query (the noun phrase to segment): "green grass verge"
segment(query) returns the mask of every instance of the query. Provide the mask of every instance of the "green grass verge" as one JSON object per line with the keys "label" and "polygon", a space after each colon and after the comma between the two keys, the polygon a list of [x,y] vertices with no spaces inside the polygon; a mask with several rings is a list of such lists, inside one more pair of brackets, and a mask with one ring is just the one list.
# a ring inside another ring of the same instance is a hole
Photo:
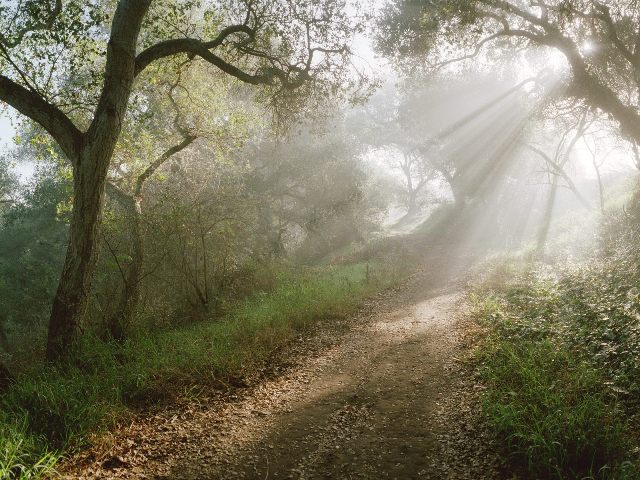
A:
{"label": "green grass verge", "polygon": [[[636,361],[628,334],[636,328],[621,318],[632,313],[618,295],[614,295],[615,286],[611,280],[596,281],[603,272],[594,273],[583,269],[576,273],[565,272],[556,279],[546,278],[527,267],[527,271],[501,286],[493,285],[490,290],[480,289],[472,295],[475,316],[488,332],[476,351],[480,376],[486,387],[482,401],[486,417],[504,443],[505,449],[515,470],[530,478],[585,479],[625,479],[640,478],[638,467],[637,403],[629,392],[637,387],[637,375],[632,383],[629,376],[639,371],[630,365]],[[611,351],[624,352],[627,361],[614,364],[605,358]],[[616,326],[621,327],[615,335],[610,334]]]}
{"label": "green grass verge", "polygon": [[61,455],[86,446],[90,435],[111,427],[134,407],[149,403],[165,401],[196,386],[207,386],[234,381],[252,373],[271,358],[276,351],[295,339],[300,332],[310,328],[320,318],[330,318],[353,312],[364,298],[398,281],[404,275],[398,267],[372,266],[368,276],[365,263],[315,269],[281,275],[278,287],[273,292],[257,294],[239,303],[224,319],[200,322],[169,330],[139,334],[120,345],[89,338],[79,347],[71,364],[64,367],[42,367],[21,374],[13,386],[0,400],[0,478],[38,478],[50,472]]}

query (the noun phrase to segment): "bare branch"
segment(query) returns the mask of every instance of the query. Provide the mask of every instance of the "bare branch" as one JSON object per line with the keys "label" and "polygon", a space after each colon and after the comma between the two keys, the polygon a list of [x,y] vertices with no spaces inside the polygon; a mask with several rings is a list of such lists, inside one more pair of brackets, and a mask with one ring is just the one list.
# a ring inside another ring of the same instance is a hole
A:
{"label": "bare branch", "polygon": [[144,62],[136,63],[136,72],[142,71],[138,67],[147,66],[151,61],[183,53],[192,56],[198,56],[217,67],[224,72],[236,78],[245,83],[256,85],[273,85],[278,78],[286,88],[293,89],[297,87],[306,79],[306,75],[302,71],[297,79],[291,80],[286,72],[278,68],[268,68],[254,74],[248,73],[228,62],[212,52],[207,48],[207,44],[196,39],[177,39],[158,44],[154,47],[153,58],[149,56],[143,57]]}
{"label": "bare branch", "polygon": [[178,144],[171,147],[164,152],[153,162],[152,162],[138,178],[136,182],[135,193],[136,196],[140,195],[145,181],[165,162],[174,155],[185,149],[197,139],[197,136],[193,135],[188,135]]}
{"label": "bare branch", "polygon": [[525,147],[529,149],[544,159],[546,165],[552,170],[549,173],[564,180],[568,189],[572,191],[585,209],[590,210],[591,206],[577,188],[574,182],[566,172],[563,167],[554,162],[544,151],[530,144],[525,144]]}
{"label": "bare branch", "polygon": [[112,256],[115,262],[120,274],[122,278],[123,283],[127,286],[127,283],[126,276],[123,269],[120,264],[117,254],[110,244],[104,232],[101,232],[101,236],[104,242]]}
{"label": "bare branch", "polygon": [[252,39],[256,33],[247,24],[229,26],[222,30],[216,38],[208,42],[204,42],[194,39],[188,38],[174,39],[161,42],[150,47],[141,52],[136,58],[135,76],[141,72],[149,65],[155,61],[182,53],[197,55],[201,55],[197,52],[203,49],[210,50],[222,45],[227,38],[233,34],[238,33],[245,33]]}
{"label": "bare branch", "polygon": [[[434,66],[434,68],[439,69],[447,65],[475,58],[479,55],[483,47],[488,43],[502,37],[520,37],[528,39],[534,42],[545,43],[545,37],[541,35],[521,29],[512,29],[508,28],[495,33],[483,39],[476,44],[474,51],[468,54],[441,62]],[[487,13],[487,18],[496,18],[496,16]]]}
{"label": "bare branch", "polygon": [[42,95],[33,85],[29,80],[24,72],[18,66],[13,60],[10,55],[6,47],[0,42],[0,52],[2,55],[15,71],[22,80],[27,87],[32,91],[42,96]]}

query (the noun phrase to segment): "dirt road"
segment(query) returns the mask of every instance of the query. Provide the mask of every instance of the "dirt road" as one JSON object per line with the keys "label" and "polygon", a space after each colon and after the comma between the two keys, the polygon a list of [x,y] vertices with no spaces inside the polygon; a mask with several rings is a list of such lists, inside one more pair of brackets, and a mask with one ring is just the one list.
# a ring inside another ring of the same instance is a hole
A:
{"label": "dirt road", "polygon": [[396,292],[387,292],[369,305],[346,331],[329,329],[300,347],[313,353],[303,353],[281,373],[220,401],[188,402],[136,420],[128,427],[116,432],[112,444],[100,452],[75,461],[68,478],[243,479],[411,479],[415,478],[452,479],[496,479],[499,464],[490,436],[482,427],[477,408],[477,388],[468,370],[458,360],[464,353],[464,323],[460,321],[461,295],[459,286],[452,282],[439,282],[435,288],[433,275],[419,274]]}

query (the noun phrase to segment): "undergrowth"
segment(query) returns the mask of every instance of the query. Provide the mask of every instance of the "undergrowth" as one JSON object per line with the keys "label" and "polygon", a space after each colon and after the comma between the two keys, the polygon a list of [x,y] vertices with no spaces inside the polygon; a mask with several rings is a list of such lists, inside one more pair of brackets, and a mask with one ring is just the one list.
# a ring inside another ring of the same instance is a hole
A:
{"label": "undergrowth", "polygon": [[476,316],[489,332],[477,351],[480,375],[487,388],[483,396],[483,409],[489,421],[503,441],[512,464],[530,478],[587,479],[625,479],[640,478],[638,440],[640,385],[640,298],[629,284],[631,280],[629,272],[621,271],[618,263],[592,261],[589,266],[566,267],[564,271],[549,275],[541,268],[524,267],[518,274],[516,267],[502,268],[506,281],[500,286],[494,280],[472,294]]}
{"label": "undergrowth", "polygon": [[399,266],[357,264],[328,267],[281,275],[278,288],[268,293],[258,293],[239,303],[222,319],[213,319],[155,332],[140,332],[122,344],[103,341],[95,337],[86,338],[66,366],[38,367],[19,376],[9,390],[0,399],[0,478],[38,478],[52,471],[62,454],[72,452],[86,445],[91,436],[114,425],[134,408],[167,400],[196,386],[215,386],[235,384],[265,365],[277,350],[292,342],[303,331],[311,328],[319,318],[331,318],[351,313],[365,297],[390,285],[403,275]]}

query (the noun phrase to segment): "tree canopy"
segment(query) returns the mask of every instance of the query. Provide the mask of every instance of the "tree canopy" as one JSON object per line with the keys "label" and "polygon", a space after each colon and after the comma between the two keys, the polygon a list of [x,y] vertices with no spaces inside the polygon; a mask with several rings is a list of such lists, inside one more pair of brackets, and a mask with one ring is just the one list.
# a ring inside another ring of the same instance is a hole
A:
{"label": "tree canopy", "polygon": [[633,1],[616,2],[610,5],[597,1],[548,1],[524,2],[500,0],[481,0],[468,2],[420,0],[397,0],[388,5],[380,22],[379,49],[398,59],[422,59],[420,63],[433,70],[455,62],[473,59],[486,52],[510,52],[514,55],[522,49],[542,49],[557,51],[565,58],[571,73],[565,78],[564,95],[581,101],[610,115],[620,126],[623,133],[635,143],[640,142],[639,84],[640,52],[637,4]]}

